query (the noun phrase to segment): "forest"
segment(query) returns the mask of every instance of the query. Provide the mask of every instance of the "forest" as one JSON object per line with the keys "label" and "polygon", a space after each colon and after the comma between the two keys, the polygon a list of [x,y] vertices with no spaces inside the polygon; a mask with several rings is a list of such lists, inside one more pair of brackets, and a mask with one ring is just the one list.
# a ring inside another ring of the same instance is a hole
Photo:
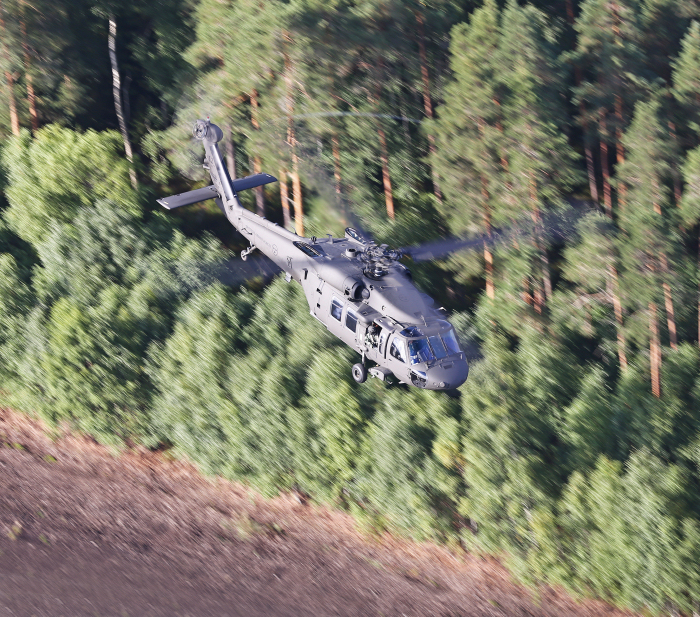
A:
{"label": "forest", "polygon": [[[138,444],[193,461],[203,471],[247,483],[266,494],[288,491],[350,511],[367,531],[397,533],[499,557],[521,582],[553,585],[650,614],[699,615],[700,605],[700,4],[697,0],[175,0],[2,0],[0,10],[0,403],[118,447]],[[482,248],[411,266],[417,285],[447,308],[463,343],[477,350],[459,397],[370,381],[360,387],[350,376],[357,357],[312,319],[299,285],[258,278],[230,288],[216,279],[217,266],[245,245],[211,201],[181,213],[165,213],[155,199],[208,184],[190,126],[206,116],[223,128],[226,162],[233,177],[266,171],[280,181],[242,196],[244,205],[302,235],[340,234],[347,224],[358,224],[380,242],[399,247],[451,236],[484,238]],[[544,233],[546,217],[566,216],[574,202],[588,205],[564,240]],[[532,231],[492,244],[494,233],[523,226]]]}

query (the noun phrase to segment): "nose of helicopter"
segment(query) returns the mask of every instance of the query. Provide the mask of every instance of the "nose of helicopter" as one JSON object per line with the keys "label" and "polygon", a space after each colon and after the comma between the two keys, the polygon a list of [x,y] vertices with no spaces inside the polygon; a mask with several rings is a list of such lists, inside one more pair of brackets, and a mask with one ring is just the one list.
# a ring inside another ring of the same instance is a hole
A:
{"label": "nose of helicopter", "polygon": [[435,390],[452,390],[458,388],[466,381],[469,371],[468,363],[465,358],[451,361],[442,365],[434,366],[427,371],[427,376],[425,388]]}

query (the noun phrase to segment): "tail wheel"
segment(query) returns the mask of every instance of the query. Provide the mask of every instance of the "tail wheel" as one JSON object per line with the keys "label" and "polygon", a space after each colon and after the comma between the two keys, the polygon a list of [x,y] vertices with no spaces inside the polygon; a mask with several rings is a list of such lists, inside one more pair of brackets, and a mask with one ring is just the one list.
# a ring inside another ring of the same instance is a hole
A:
{"label": "tail wheel", "polygon": [[367,378],[367,370],[365,366],[360,363],[355,363],[352,368],[352,375],[355,381],[360,384],[365,382]]}

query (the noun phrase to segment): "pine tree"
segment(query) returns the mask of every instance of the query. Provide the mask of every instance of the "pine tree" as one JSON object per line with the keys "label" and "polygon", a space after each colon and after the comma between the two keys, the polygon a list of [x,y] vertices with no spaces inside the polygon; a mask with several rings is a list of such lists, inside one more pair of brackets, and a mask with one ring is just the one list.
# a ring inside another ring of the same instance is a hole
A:
{"label": "pine tree", "polygon": [[683,39],[681,45],[681,52],[676,60],[672,63],[673,69],[673,95],[680,105],[685,115],[685,120],[696,133],[700,128],[698,122],[700,118],[700,22],[693,21]]}
{"label": "pine tree", "polygon": [[[682,219],[685,225],[695,227],[700,223],[700,147],[689,151],[683,166],[683,177],[685,184],[685,188],[681,203],[681,213]],[[698,344],[700,347],[700,291],[698,297]],[[699,248],[697,265],[696,272],[700,270],[700,250]]]}
{"label": "pine tree", "polygon": [[603,331],[601,335],[605,336],[605,321],[614,322],[615,334],[617,342],[617,355],[620,368],[624,372],[628,365],[626,339],[623,318],[623,301],[620,294],[618,271],[620,266],[620,257],[613,226],[609,219],[603,219],[601,215],[594,214],[586,217],[578,224],[579,242],[566,248],[563,272],[565,278],[578,285],[571,297],[564,293],[560,296],[565,299],[565,306],[554,316],[557,322],[564,323],[577,317],[577,313],[582,314],[576,328],[589,336],[595,334],[593,323],[598,315],[598,307],[602,305],[612,305],[614,318],[610,319],[605,316],[601,319]]}
{"label": "pine tree", "polygon": [[630,155],[618,172],[619,178],[628,188],[627,203],[620,213],[620,225],[626,234],[621,244],[625,272],[623,283],[630,291],[626,297],[635,304],[635,308],[646,312],[649,328],[650,360],[653,394],[660,397],[661,346],[657,314],[660,298],[664,298],[671,349],[677,348],[677,338],[672,286],[674,282],[673,259],[678,250],[673,230],[674,215],[668,186],[672,161],[668,133],[662,126],[659,118],[660,104],[657,100],[636,104],[634,119],[623,140],[623,145]]}
{"label": "pine tree", "polygon": [[[682,122],[692,130],[682,133],[692,136],[685,139],[685,145],[697,145],[700,134],[700,58],[700,24],[693,20],[681,44],[681,53],[673,64],[673,94],[682,112]],[[683,224],[689,227],[695,227],[700,221],[700,178],[697,173],[700,168],[700,149],[696,148],[688,153],[683,166],[683,177],[685,188],[680,205]],[[700,293],[698,299],[698,343],[700,346]],[[697,267],[700,271],[700,251],[699,251]]]}
{"label": "pine tree", "polygon": [[[605,212],[612,217],[612,194],[611,190],[608,146],[614,143],[616,147],[616,163],[621,164],[624,160],[624,149],[621,136],[629,121],[630,111],[639,96],[644,66],[644,56],[640,42],[641,36],[639,26],[639,4],[637,0],[585,0],[581,7],[581,13],[576,23],[576,29],[578,33],[577,48],[573,58],[583,72],[583,82],[574,90],[577,102],[584,103],[588,116],[585,120],[587,127],[597,126],[600,143],[600,156],[603,175],[603,193]],[[624,202],[624,187],[620,186],[618,197]]]}
{"label": "pine tree", "polygon": [[[470,23],[454,27],[452,33],[451,52],[454,81],[445,88],[445,104],[438,109],[439,119],[436,123],[437,152],[433,167],[439,170],[440,185],[447,197],[440,210],[453,233],[475,232],[490,235],[503,188],[503,136],[502,132],[497,54],[500,36],[499,11],[494,0],[487,0],[483,7],[473,12]],[[487,298],[494,299],[493,254],[485,242],[484,253]]]}
{"label": "pine tree", "polygon": [[547,251],[541,232],[542,212],[563,204],[563,197],[572,187],[577,178],[574,164],[575,156],[568,144],[564,130],[566,122],[561,100],[564,84],[558,68],[556,51],[543,14],[532,8],[521,8],[512,1],[503,13],[501,40],[498,57],[503,68],[499,76],[502,86],[502,104],[503,128],[506,141],[506,153],[502,156],[507,163],[504,177],[507,187],[499,218],[504,221],[522,219],[524,214],[529,214],[536,226],[534,243],[536,248],[538,264],[533,265],[536,311],[541,312],[544,301],[552,297],[552,288]]}

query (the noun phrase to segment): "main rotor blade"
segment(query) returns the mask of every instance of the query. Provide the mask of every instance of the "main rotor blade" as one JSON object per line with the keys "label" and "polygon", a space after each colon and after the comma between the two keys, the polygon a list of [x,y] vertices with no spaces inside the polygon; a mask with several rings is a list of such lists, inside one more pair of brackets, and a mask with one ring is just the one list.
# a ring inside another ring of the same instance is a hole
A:
{"label": "main rotor blade", "polygon": [[260,255],[255,257],[250,257],[245,261],[239,258],[235,258],[229,259],[215,266],[214,273],[215,278],[225,285],[232,286],[238,286],[251,279],[258,277],[269,278],[273,277],[282,271],[276,264],[264,255]]}
{"label": "main rotor blade", "polygon": [[547,213],[538,224],[532,221],[525,221],[521,224],[509,228],[494,230],[489,234],[468,238],[451,237],[426,243],[416,247],[407,247],[400,249],[402,253],[408,255],[416,262],[420,262],[444,258],[454,253],[467,250],[476,250],[485,247],[494,247],[517,238],[526,238],[531,237],[537,233],[544,239],[554,241],[565,239],[575,233],[577,221],[584,215],[592,210],[593,203],[569,199],[570,208],[558,213]]}

